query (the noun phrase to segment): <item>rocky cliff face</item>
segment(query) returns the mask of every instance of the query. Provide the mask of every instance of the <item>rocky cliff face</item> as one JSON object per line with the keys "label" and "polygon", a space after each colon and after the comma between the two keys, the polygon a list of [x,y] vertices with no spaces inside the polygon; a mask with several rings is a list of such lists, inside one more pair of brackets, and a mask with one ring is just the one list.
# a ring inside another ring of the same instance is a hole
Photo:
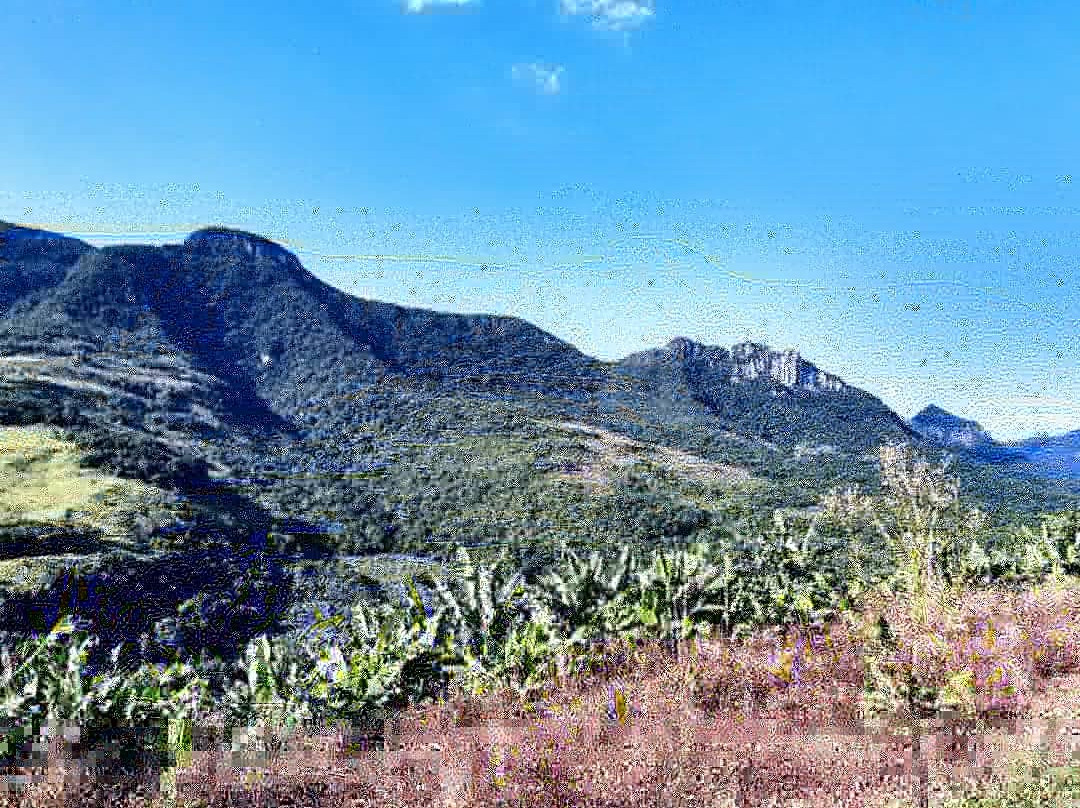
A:
{"label": "rocky cliff face", "polygon": [[676,364],[693,365],[721,372],[734,383],[762,380],[769,380],[787,388],[811,391],[843,392],[847,387],[841,379],[825,372],[803,359],[797,351],[791,350],[780,352],[770,350],[768,346],[749,342],[737,344],[730,350],[714,346],[703,345],[684,337],[677,337],[662,348],[634,354],[624,360],[623,364],[628,367],[639,367],[662,364]]}
{"label": "rocky cliff face", "polygon": [[996,445],[992,438],[977,422],[961,418],[950,413],[935,405],[929,405],[910,420],[911,427],[924,438],[945,447],[952,447],[970,449],[982,449],[992,447]]}
{"label": "rocky cliff face", "polygon": [[[796,351],[776,352],[764,345],[748,342],[735,345],[730,349],[700,344],[681,336],[660,348],[631,355],[616,365],[618,372],[643,382],[647,388],[660,393],[648,405],[662,421],[679,424],[683,411],[700,412],[711,428],[754,437],[785,448],[829,446],[858,455],[875,450],[881,443],[908,440],[915,435],[900,418],[878,399],[805,361]],[[644,405],[629,405],[640,411]]]}

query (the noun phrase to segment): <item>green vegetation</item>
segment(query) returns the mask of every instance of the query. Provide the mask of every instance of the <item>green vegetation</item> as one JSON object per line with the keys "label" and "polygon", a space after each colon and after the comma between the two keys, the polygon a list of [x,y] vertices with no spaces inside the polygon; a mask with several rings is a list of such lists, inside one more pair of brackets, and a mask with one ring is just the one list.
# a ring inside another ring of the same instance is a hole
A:
{"label": "green vegetation", "polygon": [[[34,736],[64,737],[63,724],[78,723],[87,748],[124,748],[132,768],[162,768],[165,801],[181,802],[180,773],[209,745],[265,761],[320,727],[353,725],[383,738],[406,711],[509,699],[517,713],[541,723],[558,693],[661,659],[678,667],[677,699],[719,719],[746,705],[875,723],[911,743],[914,770],[925,764],[931,719],[983,733],[1000,717],[1022,714],[1029,684],[1080,667],[1068,621],[1024,600],[1032,592],[1064,591],[1080,570],[1080,530],[1075,483],[1047,480],[964,453],[950,464],[873,396],[858,390],[799,391],[763,379],[734,384],[724,363],[674,361],[662,350],[631,363],[601,364],[521,320],[438,314],[352,298],[315,281],[289,253],[262,239],[215,231],[196,234],[183,245],[94,249],[67,239],[5,239],[0,247],[11,281],[0,290],[0,641],[7,647],[0,672],[5,763],[30,762]],[[629,730],[647,706],[630,684],[611,683],[609,725]],[[1005,632],[1000,615],[956,606],[989,593],[1011,606],[1027,635]],[[508,751],[475,765],[497,769],[491,785],[507,782]],[[555,738],[552,744],[594,752],[604,741]],[[606,763],[613,771],[633,768],[617,750]],[[563,789],[540,765],[528,776]],[[476,804],[501,804],[476,785]],[[686,739],[670,736],[669,764]],[[710,667],[709,649],[722,649],[723,665]],[[915,780],[926,803],[926,767]],[[810,691],[838,696],[814,705]]]}
{"label": "green vegetation", "polygon": [[0,427],[0,528],[17,525],[45,527],[62,525],[78,530],[97,531],[113,541],[129,539],[137,515],[162,506],[166,499],[165,493],[149,485],[86,470],[81,451],[73,442],[63,439],[56,431],[39,428]]}
{"label": "green vegetation", "polygon": [[[978,513],[963,506],[955,480],[902,447],[883,447],[880,458],[884,491],[872,496],[850,490],[827,497],[816,514],[775,512],[767,524],[712,526],[714,541],[702,542],[698,531],[664,537],[653,547],[625,542],[616,555],[560,543],[541,573],[526,576],[522,544],[486,551],[490,564],[463,546],[448,547],[444,572],[420,571],[400,602],[363,602],[332,616],[319,615],[301,631],[255,636],[234,660],[194,653],[161,667],[113,649],[105,665],[88,665],[95,637],[64,618],[52,630],[4,652],[2,670],[3,752],[12,763],[24,754],[30,740],[65,722],[78,723],[86,743],[128,726],[128,756],[157,754],[162,766],[181,766],[191,744],[186,722],[216,722],[247,750],[265,757],[299,732],[343,721],[378,728],[396,711],[460,694],[473,698],[506,691],[534,711],[556,680],[585,675],[603,643],[659,641],[675,661],[690,656],[700,642],[718,637],[739,643],[772,625],[796,634],[839,622],[871,627],[862,656],[865,666],[860,715],[898,718],[911,734],[918,766],[921,721],[935,714],[975,722],[1016,709],[1024,672],[1004,657],[965,658],[952,605],[977,585],[1021,586],[1080,574],[1076,514],[1053,515],[1011,536],[1006,550],[986,540]],[[56,478],[67,481],[64,503],[105,489],[93,478],[81,488],[76,456],[58,438],[20,432],[22,464],[43,463]],[[776,686],[793,687],[810,664],[801,641],[778,648],[767,668]],[[507,456],[505,443],[464,439],[461,444],[478,459],[473,465],[509,472],[520,452]],[[197,613],[208,627],[204,605],[182,607],[177,632]],[[879,598],[905,604],[901,612],[873,611]],[[615,701],[620,724],[632,710],[622,690]],[[927,805],[924,768],[915,802]],[[41,502],[16,489],[8,501]],[[417,583],[433,594],[426,605]]]}

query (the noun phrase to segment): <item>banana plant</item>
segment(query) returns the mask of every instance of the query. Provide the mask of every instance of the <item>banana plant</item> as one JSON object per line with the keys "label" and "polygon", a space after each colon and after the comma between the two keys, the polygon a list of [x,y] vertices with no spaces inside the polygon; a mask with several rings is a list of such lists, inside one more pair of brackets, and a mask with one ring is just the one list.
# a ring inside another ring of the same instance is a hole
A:
{"label": "banana plant", "polygon": [[323,711],[335,716],[384,715],[387,710],[434,695],[460,659],[450,641],[451,635],[442,628],[445,616],[441,609],[428,617],[414,582],[407,580],[408,600],[403,610],[384,604],[377,608],[361,603],[354,608],[348,620],[338,617],[326,622],[337,629],[335,638],[325,639],[313,649],[315,660],[313,673],[309,681],[309,690],[319,702]]}
{"label": "banana plant", "polygon": [[608,612],[610,624],[619,632],[643,630],[665,640],[677,659],[683,642],[707,634],[712,626],[722,622],[726,606],[730,606],[730,598],[726,592],[723,571],[710,562],[706,545],[696,542],[684,549],[667,550],[660,548],[655,552],[651,566],[637,573],[637,585],[613,602]]}
{"label": "banana plant", "polygon": [[307,664],[296,645],[283,638],[260,635],[248,643],[238,664],[239,675],[225,691],[223,700],[228,724],[234,728],[234,741],[242,747],[251,748],[260,756],[278,750],[285,737],[305,721],[313,717],[311,699],[306,687]]}
{"label": "banana plant", "polygon": [[1074,511],[1056,514],[1052,514],[1044,519],[1049,535],[1056,546],[1063,571],[1067,574],[1075,574],[1080,573],[1080,512]]}
{"label": "banana plant", "polygon": [[55,693],[55,684],[50,682],[56,669],[65,670],[68,666],[64,656],[57,658],[57,651],[84,653],[86,648],[73,648],[68,644],[57,644],[56,638],[73,633],[70,619],[61,618],[48,633],[36,639],[23,642],[16,650],[6,647],[0,650],[0,708],[3,716],[3,725],[0,729],[0,755],[7,758],[15,754],[27,738],[38,734],[42,722],[53,718],[47,695],[51,688]]}
{"label": "banana plant", "polygon": [[1043,517],[1037,532],[1027,526],[1019,527],[1017,538],[1024,550],[1020,555],[1019,572],[1025,576],[1040,577],[1047,572],[1054,579],[1059,580],[1066,574],[1075,572],[1080,564],[1080,528],[1075,523],[1075,517],[1068,514],[1054,514]]}
{"label": "banana plant", "polygon": [[511,687],[523,700],[530,701],[541,692],[545,685],[556,676],[556,658],[559,648],[549,619],[538,614],[536,619],[524,625],[514,625],[503,649],[503,655],[496,672],[500,679]]}
{"label": "banana plant", "polygon": [[[445,578],[429,580],[442,618],[438,632],[439,644],[451,643],[460,650],[461,656],[455,672],[473,692],[483,692],[506,682],[508,672],[515,667],[536,665],[546,652],[544,634],[534,629],[532,635],[524,628],[537,619],[541,610],[531,599],[522,574],[511,565],[508,552],[504,551],[493,565],[476,564],[465,548],[457,548],[454,571]],[[525,682],[536,679],[535,673],[525,675]]]}
{"label": "banana plant", "polygon": [[360,711],[381,704],[390,699],[400,670],[387,647],[389,632],[382,629],[388,615],[361,602],[354,607],[348,621],[339,616],[330,621],[339,630],[340,641],[326,640],[313,651],[315,675],[310,677],[311,694],[320,700],[326,710],[333,713]]}
{"label": "banana plant", "polygon": [[605,631],[617,631],[619,626],[610,624],[607,606],[635,584],[638,570],[638,559],[629,546],[624,546],[613,560],[596,550],[585,558],[563,546],[561,562],[556,568],[540,578],[532,591],[533,596],[551,615],[554,627],[568,648],[577,648]]}
{"label": "banana plant", "polygon": [[722,593],[722,599],[718,606],[718,625],[724,634],[734,639],[739,633],[764,620],[764,611],[754,589],[754,581],[730,547],[722,547],[719,551],[719,582]]}
{"label": "banana plant", "polygon": [[874,572],[867,569],[868,549],[857,539],[850,543],[838,542],[820,534],[816,516],[804,530],[795,530],[778,511],[773,517],[772,529],[759,540],[755,561],[756,576],[760,582],[769,607],[768,622],[780,625],[820,623],[844,610],[877,580]]}
{"label": "banana plant", "polygon": [[[179,663],[164,667],[145,664],[133,670],[119,664],[121,647],[114,648],[111,654],[111,669],[90,676],[85,668],[88,653],[98,640],[76,629],[69,618],[64,617],[44,636],[22,643],[16,655],[8,648],[0,649],[0,718],[4,722],[0,734],[0,756],[14,755],[27,738],[40,734],[45,724],[53,732],[61,724],[76,728],[85,742],[92,744],[97,733],[109,730],[119,725],[147,729],[160,727],[164,722],[188,719],[206,704],[207,682],[190,666]],[[157,743],[152,731],[148,740]]]}

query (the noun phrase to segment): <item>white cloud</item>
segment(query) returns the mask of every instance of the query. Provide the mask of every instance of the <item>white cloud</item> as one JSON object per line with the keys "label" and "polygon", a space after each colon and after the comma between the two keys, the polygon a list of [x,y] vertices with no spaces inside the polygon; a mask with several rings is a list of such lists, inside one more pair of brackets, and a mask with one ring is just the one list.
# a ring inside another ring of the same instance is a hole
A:
{"label": "white cloud", "polygon": [[564,71],[563,66],[533,63],[515,65],[512,69],[512,75],[515,80],[530,83],[538,92],[549,95],[554,95],[559,93],[561,89],[561,82],[560,77]]}
{"label": "white cloud", "polygon": [[405,13],[416,14],[423,13],[434,10],[450,8],[461,8],[472,5],[478,4],[478,0],[404,0],[403,5],[403,10]]}
{"label": "white cloud", "polygon": [[582,15],[589,15],[595,27],[609,30],[626,31],[637,29],[656,14],[653,0],[559,0],[562,13],[573,16]]}

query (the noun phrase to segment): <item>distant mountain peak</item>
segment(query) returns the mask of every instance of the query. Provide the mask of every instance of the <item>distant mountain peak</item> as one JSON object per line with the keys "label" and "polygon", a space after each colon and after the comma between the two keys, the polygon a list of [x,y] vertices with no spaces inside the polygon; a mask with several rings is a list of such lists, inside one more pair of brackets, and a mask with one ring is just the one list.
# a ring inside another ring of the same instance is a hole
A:
{"label": "distant mountain peak", "polygon": [[923,437],[941,445],[969,448],[988,447],[994,445],[994,441],[978,422],[957,416],[935,404],[930,404],[911,419],[910,426]]}
{"label": "distant mountain peak", "polygon": [[982,426],[977,422],[973,420],[963,418],[954,414],[935,404],[930,404],[922,409],[917,415],[912,418],[912,422],[918,421],[923,422],[935,421],[939,423],[960,426],[971,427],[982,432]]}
{"label": "distant mountain peak", "polygon": [[919,418],[947,418],[956,421],[966,421],[937,405],[932,403],[925,407],[914,417]]}
{"label": "distant mountain peak", "polygon": [[210,226],[192,232],[185,240],[185,245],[194,249],[206,248],[238,253],[241,257],[255,258],[266,257],[300,263],[295,255],[280,244],[260,235],[240,230],[218,226]]}

